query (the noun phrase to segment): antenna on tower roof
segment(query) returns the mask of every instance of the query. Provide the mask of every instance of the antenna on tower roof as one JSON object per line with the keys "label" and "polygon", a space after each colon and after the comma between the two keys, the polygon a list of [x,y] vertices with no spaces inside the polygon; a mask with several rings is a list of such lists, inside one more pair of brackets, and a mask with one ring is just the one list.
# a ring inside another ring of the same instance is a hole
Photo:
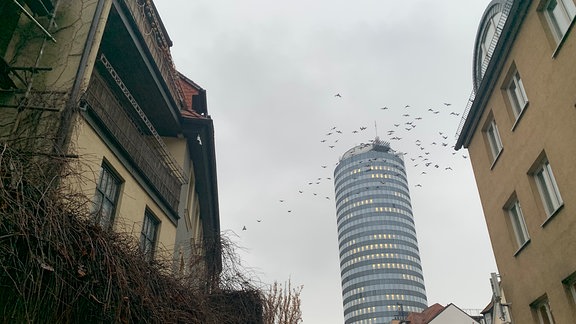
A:
{"label": "antenna on tower roof", "polygon": [[377,139],[378,137],[377,124],[375,120],[374,124],[375,126],[375,135]]}

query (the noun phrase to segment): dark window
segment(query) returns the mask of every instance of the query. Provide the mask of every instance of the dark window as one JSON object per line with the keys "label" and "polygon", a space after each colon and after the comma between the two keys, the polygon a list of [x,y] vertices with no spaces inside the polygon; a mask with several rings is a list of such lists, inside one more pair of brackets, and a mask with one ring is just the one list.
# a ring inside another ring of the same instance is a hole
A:
{"label": "dark window", "polygon": [[117,205],[121,182],[119,178],[113,172],[110,167],[104,164],[101,169],[100,176],[96,190],[94,202],[95,212],[95,221],[105,228],[108,228],[112,225]]}
{"label": "dark window", "polygon": [[155,249],[160,221],[148,210],[146,210],[144,217],[140,240],[140,247],[145,256],[147,260],[152,260],[154,256]]}

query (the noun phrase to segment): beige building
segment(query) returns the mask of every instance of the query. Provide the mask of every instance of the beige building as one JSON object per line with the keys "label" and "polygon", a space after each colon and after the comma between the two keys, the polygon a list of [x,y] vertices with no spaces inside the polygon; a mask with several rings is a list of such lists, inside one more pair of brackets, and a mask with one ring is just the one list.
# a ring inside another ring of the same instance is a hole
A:
{"label": "beige building", "polygon": [[466,147],[469,152],[504,292],[510,309],[512,323],[574,323],[576,316],[576,200],[576,106],[576,38],[573,30],[576,6],[573,0],[516,0],[512,1],[492,1],[483,16],[477,36],[474,57],[474,90],[459,133],[456,148]]}
{"label": "beige building", "polygon": [[132,234],[148,258],[172,259],[175,254],[179,271],[185,273],[193,254],[202,256],[211,271],[218,272],[221,265],[219,252],[205,253],[206,249],[219,242],[219,228],[213,124],[206,109],[206,93],[202,88],[176,71],[170,53],[171,41],[152,1],[126,0],[25,0],[21,1],[3,1],[0,5],[0,59],[0,139],[25,151],[40,155],[78,157],[79,181],[73,185],[93,199],[94,220],[104,228]]}

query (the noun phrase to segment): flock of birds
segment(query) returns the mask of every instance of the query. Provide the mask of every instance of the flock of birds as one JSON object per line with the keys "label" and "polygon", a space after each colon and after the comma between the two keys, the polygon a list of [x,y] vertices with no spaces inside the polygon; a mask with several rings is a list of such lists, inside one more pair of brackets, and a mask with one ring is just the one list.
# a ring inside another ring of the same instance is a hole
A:
{"label": "flock of birds", "polygon": [[[454,150],[455,137],[452,131],[437,128],[441,125],[457,125],[461,114],[451,109],[451,103],[445,102],[440,104],[440,108],[426,107],[427,108],[413,107],[409,104],[399,107],[383,106],[377,109],[386,114],[384,118],[392,121],[388,126],[382,139],[390,143],[392,149],[403,154],[408,176],[409,183],[436,172],[454,172],[454,163],[456,158],[468,159],[467,155]],[[370,127],[366,125],[360,125],[353,128],[344,128],[336,126],[328,127],[318,142],[327,149],[341,155],[349,149],[356,145],[369,144],[378,134],[376,122],[374,128],[375,132],[373,136],[368,135]],[[307,180],[301,187],[296,189],[298,194],[289,198],[279,198],[278,202],[287,213],[294,213],[293,205],[289,202],[306,195],[317,199],[332,200],[333,194],[332,172],[338,163],[333,161],[320,164],[321,173],[326,175]],[[424,187],[422,180],[412,186],[417,189]],[[336,100],[342,100],[342,95],[337,92],[334,96]],[[357,144],[350,145],[350,139],[355,140]],[[369,141],[366,143],[357,143],[360,139]],[[248,227],[244,225],[241,230],[246,231]],[[263,221],[261,219],[257,219],[258,224]],[[446,120],[447,116],[450,120]]]}

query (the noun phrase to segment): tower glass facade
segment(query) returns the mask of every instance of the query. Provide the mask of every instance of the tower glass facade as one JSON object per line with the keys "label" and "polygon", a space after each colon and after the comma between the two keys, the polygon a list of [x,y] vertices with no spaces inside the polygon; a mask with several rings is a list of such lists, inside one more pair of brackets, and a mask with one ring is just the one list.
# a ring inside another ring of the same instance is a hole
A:
{"label": "tower glass facade", "polygon": [[376,138],[371,144],[363,144],[350,149],[344,154],[334,172],[340,263],[345,323],[388,323],[393,319],[411,312],[420,312],[428,306],[415,228],[403,155],[392,150],[389,144]]}

